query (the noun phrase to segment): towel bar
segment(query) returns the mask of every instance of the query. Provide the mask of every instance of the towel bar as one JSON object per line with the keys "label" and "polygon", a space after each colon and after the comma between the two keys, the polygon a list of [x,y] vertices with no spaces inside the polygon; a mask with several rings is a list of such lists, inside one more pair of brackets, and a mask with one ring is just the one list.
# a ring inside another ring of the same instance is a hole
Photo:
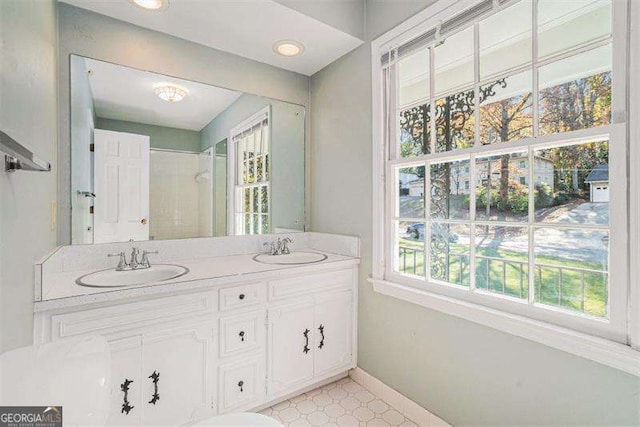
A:
{"label": "towel bar", "polygon": [[51,171],[51,164],[39,158],[32,152],[5,133],[0,130],[0,152],[5,152],[5,170],[9,172],[14,172],[17,170],[40,171],[47,172]]}

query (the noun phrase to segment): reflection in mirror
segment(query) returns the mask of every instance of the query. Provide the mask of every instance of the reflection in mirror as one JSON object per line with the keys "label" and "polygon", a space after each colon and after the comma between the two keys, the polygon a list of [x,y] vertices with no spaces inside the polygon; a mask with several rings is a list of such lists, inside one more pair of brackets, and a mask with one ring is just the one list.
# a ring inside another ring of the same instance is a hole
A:
{"label": "reflection in mirror", "polygon": [[78,244],[304,231],[304,107],[284,102],[72,55],[71,60],[71,155],[72,244]]}

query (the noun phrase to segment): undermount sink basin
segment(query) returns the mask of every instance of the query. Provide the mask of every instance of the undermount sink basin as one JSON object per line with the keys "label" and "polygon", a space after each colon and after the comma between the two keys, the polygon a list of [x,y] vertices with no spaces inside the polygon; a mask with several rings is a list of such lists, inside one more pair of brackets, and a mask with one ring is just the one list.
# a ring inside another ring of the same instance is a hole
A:
{"label": "undermount sink basin", "polygon": [[189,269],[183,266],[170,264],[158,264],[145,269],[117,271],[114,269],[110,269],[93,272],[80,277],[76,280],[76,284],[87,287],[108,288],[114,288],[141,285],[173,279],[184,275],[188,273]]}
{"label": "undermount sink basin", "polygon": [[293,252],[289,254],[277,255],[263,254],[259,254],[253,257],[255,261],[266,264],[279,265],[286,265],[309,264],[323,261],[327,259],[327,255],[319,253],[298,251],[300,252]]}

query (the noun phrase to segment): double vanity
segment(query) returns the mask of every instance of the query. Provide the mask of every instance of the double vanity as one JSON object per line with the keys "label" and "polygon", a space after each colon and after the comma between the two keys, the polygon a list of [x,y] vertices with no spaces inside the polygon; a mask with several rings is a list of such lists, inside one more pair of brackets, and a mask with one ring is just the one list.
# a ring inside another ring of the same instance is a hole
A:
{"label": "double vanity", "polygon": [[[356,364],[357,280],[359,260],[358,238],[314,233],[296,233],[289,235],[272,235],[136,242],[135,246],[147,251],[149,268],[118,268],[110,254],[131,251],[133,243],[118,243],[61,247],[36,266],[36,296],[34,319],[34,341],[41,343],[84,335],[103,335],[111,345],[111,381],[112,393],[109,425],[184,425],[217,414],[260,409],[346,375]],[[273,255],[263,247],[279,237],[294,240],[289,253]]]}

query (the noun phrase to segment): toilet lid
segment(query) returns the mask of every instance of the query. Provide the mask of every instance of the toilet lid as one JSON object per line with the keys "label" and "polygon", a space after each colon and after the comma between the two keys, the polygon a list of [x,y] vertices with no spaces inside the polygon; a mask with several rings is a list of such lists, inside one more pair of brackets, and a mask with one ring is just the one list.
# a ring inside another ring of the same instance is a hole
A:
{"label": "toilet lid", "polygon": [[232,413],[234,414],[229,414],[213,417],[195,424],[193,426],[271,426],[275,427],[276,426],[282,427],[282,424],[274,419],[257,413]]}

